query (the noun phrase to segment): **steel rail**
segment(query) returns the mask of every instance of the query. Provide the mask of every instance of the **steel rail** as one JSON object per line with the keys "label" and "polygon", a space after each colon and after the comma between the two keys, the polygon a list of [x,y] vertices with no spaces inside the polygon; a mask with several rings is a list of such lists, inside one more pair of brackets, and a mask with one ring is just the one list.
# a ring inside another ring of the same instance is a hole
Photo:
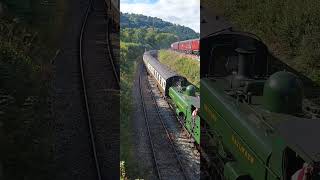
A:
{"label": "steel rail", "polygon": [[[162,119],[159,108],[157,104],[150,86],[149,83],[146,83],[150,91],[151,97],[152,100],[155,105],[157,113],[157,116],[160,121],[162,126],[166,133],[168,139],[170,143],[172,150],[173,148],[174,153],[179,165],[179,167],[184,177],[184,178],[188,180],[188,178],[185,171],[183,167],[177,151],[171,139],[167,128]],[[156,158],[151,136],[150,131],[148,120],[148,119],[144,102],[144,98],[142,94],[141,75],[141,73],[140,72],[139,78],[139,82],[140,94],[142,102],[143,110],[145,119],[147,126],[148,134],[152,148],[154,158],[158,174],[159,179],[162,179]]]}
{"label": "steel rail", "polygon": [[153,155],[153,157],[155,164],[157,172],[157,174],[160,180],[162,179],[161,176],[159,169],[158,163],[157,162],[154,148],[153,143],[151,136],[149,125],[148,118],[145,105],[144,98],[142,91],[141,77],[142,69],[141,72],[139,76],[139,86],[140,98],[142,102],[141,104],[143,109],[144,116],[145,122],[147,126],[148,135],[151,146],[152,151]]}
{"label": "steel rail", "polygon": [[[156,101],[152,91],[151,92],[151,94],[150,92],[153,101],[156,107],[157,111],[157,115],[161,122],[162,126],[165,130],[167,136],[171,145],[172,149],[174,150],[175,156],[179,163],[179,166],[185,178],[186,179],[188,180],[188,178],[184,169],[182,165],[182,163],[180,159],[176,148],[175,147],[168,131],[168,129],[162,119],[159,108]],[[151,90],[151,88],[148,82],[147,84],[148,88]]]}
{"label": "steel rail", "polygon": [[[111,41],[110,35],[111,21],[109,17],[107,22],[108,26],[108,31],[106,37],[107,47],[109,58],[110,63],[112,67],[113,72],[115,79],[116,79],[118,88],[120,88],[120,79],[118,74],[118,70],[117,72],[114,61],[113,49]],[[110,5],[104,0],[104,3],[109,11],[113,9],[112,8],[111,6],[114,6],[113,2],[110,0]],[[119,9],[115,9],[118,11],[120,12]]]}
{"label": "steel rail", "polygon": [[90,0],[89,3],[88,7],[87,7],[85,16],[81,29],[79,41],[79,54],[80,68],[81,74],[82,86],[86,111],[88,123],[89,130],[91,143],[92,150],[95,163],[96,171],[98,180],[100,180],[102,179],[100,167],[97,155],[96,145],[95,138],[94,134],[93,129],[90,111],[88,99],[86,82],[85,81],[85,75],[83,66],[83,42],[85,30],[87,24],[88,18],[92,8],[93,0]]}
{"label": "steel rail", "polygon": [[109,34],[110,28],[110,20],[108,20],[108,25],[107,40],[106,39],[107,43],[107,47],[109,56],[109,60],[111,64],[113,71],[114,76],[117,82],[118,87],[120,88],[120,79],[118,75],[118,73],[115,66],[112,48],[112,44],[110,38],[110,32]]}

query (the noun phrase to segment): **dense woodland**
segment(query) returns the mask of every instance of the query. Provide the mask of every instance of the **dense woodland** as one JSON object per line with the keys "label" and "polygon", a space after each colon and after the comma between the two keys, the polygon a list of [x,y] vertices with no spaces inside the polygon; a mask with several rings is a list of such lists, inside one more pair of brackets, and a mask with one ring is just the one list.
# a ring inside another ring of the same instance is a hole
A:
{"label": "dense woodland", "polygon": [[209,6],[215,11],[224,16],[239,29],[257,34],[268,46],[275,56],[306,75],[320,84],[320,68],[319,64],[320,56],[320,23],[319,19],[320,15],[320,1],[316,0],[267,0],[248,0],[244,1],[232,0],[217,0],[213,1],[207,0],[202,0],[203,5]]}
{"label": "dense woodland", "polygon": [[190,39],[199,37],[199,34],[195,32],[191,29],[183,26],[173,24],[169,22],[164,21],[158,18],[134,14],[121,13],[121,33],[120,38],[121,42],[130,43],[135,43],[143,45],[147,49],[154,49],[169,48],[172,43],[181,40]]}
{"label": "dense woodland", "polygon": [[134,43],[140,44],[144,46],[147,49],[154,49],[169,48],[172,42],[178,41],[178,37],[176,35],[169,33],[162,33],[160,32],[156,29],[150,28],[146,29],[136,28],[124,28],[126,29],[121,29],[121,42]]}
{"label": "dense woodland", "polygon": [[156,29],[157,32],[162,33],[168,33],[176,35],[179,39],[179,40],[183,40],[196,38],[199,37],[199,33],[197,33],[190,28],[165,21],[159,18],[146,16],[142,15],[136,14],[121,13],[121,18],[120,16],[121,24],[121,29],[131,28],[146,29],[150,28],[155,29]]}

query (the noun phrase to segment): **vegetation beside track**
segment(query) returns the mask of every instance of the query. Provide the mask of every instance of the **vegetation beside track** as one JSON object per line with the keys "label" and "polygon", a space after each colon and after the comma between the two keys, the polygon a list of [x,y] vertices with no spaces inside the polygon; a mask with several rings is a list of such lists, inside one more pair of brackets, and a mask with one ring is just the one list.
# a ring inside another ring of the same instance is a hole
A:
{"label": "vegetation beside track", "polygon": [[[173,24],[162,20],[158,18],[154,18],[141,15],[123,13],[121,17],[120,50],[121,86],[121,92],[120,109],[121,113],[120,117],[121,121],[120,150],[120,155],[121,161],[124,161],[124,167],[123,168],[129,178],[138,178],[146,176],[146,175],[143,169],[139,169],[139,167],[143,166],[143,162],[135,162],[132,135],[132,129],[130,121],[132,117],[132,113],[133,109],[132,104],[132,95],[134,76],[137,69],[138,62],[142,60],[142,56],[145,50],[168,48],[173,42],[184,39],[196,38],[200,35],[189,28]],[[124,179],[127,177],[120,177]]]}
{"label": "vegetation beside track", "polygon": [[238,29],[257,34],[264,41],[275,56],[320,84],[320,68],[319,64],[320,56],[319,50],[320,44],[320,23],[319,19],[320,15],[320,1],[316,0],[286,0],[282,1],[274,0],[265,1],[259,0],[240,1],[236,0],[217,0],[213,1],[205,0],[201,3],[206,7],[210,8],[219,14],[225,16]]}
{"label": "vegetation beside track", "polygon": [[199,90],[200,84],[200,62],[194,59],[186,57],[178,53],[168,50],[159,50],[158,53],[158,57],[159,61],[169,67],[174,71],[179,74],[187,78],[190,83],[194,84]]}
{"label": "vegetation beside track", "polygon": [[57,44],[56,40],[59,35],[63,22],[63,14],[56,13],[56,9],[60,9],[59,13],[64,12],[64,1],[55,1],[57,6],[48,6],[44,4],[39,0],[30,1],[12,0],[7,0],[1,2],[0,37],[0,148],[0,172],[4,175],[0,178],[14,180],[26,179],[40,180],[53,178],[52,165],[52,130],[50,126],[50,92],[52,76],[52,65],[50,61],[55,57]]}
{"label": "vegetation beside track", "polygon": [[[133,103],[132,98],[132,92],[134,77],[137,67],[139,58],[141,60],[145,47],[143,45],[135,43],[130,43],[120,42],[120,66],[121,70],[120,73],[121,83],[120,106],[120,160],[124,162],[125,166],[123,167],[123,171],[127,172],[127,176],[136,176],[140,175],[139,172],[137,164],[134,159],[134,152],[132,142],[132,130],[130,121],[132,117],[131,114],[133,109],[132,104]],[[126,177],[121,177],[122,179],[126,179]]]}

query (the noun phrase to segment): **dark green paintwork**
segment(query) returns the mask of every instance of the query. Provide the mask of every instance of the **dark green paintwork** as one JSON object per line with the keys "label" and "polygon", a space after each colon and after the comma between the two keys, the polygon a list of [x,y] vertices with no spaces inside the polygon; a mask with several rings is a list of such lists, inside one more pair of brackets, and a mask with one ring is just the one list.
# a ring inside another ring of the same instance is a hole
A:
{"label": "dark green paintwork", "polygon": [[289,72],[285,72],[281,71],[276,73],[271,76],[265,84],[263,93],[264,99],[263,104],[265,108],[273,112],[282,113],[286,113],[290,114],[297,113],[302,111],[302,107],[303,91],[302,83],[297,76]]}
{"label": "dark green paintwork", "polygon": [[195,96],[196,89],[195,86],[191,85],[190,85],[186,87],[186,94],[189,96]]}
{"label": "dark green paintwork", "polygon": [[[243,175],[248,176],[255,180],[266,179],[283,179],[282,165],[283,153],[287,147],[294,149],[297,148],[288,144],[285,139],[280,136],[276,128],[278,123],[294,120],[304,120],[295,116],[287,114],[274,113],[266,110],[263,106],[263,96],[252,96],[252,104],[244,103],[238,101],[234,98],[226,94],[224,90],[229,89],[229,84],[227,80],[222,78],[211,79],[202,77],[200,86],[201,86],[201,116],[208,125],[211,130],[216,133],[216,137],[221,143],[224,148],[219,148],[231,153],[235,160],[231,162],[226,162],[224,169],[224,175],[226,179],[235,179]],[[302,152],[296,151],[307,163],[313,160],[305,158],[309,156]],[[220,153],[220,157],[224,157],[224,153]]]}
{"label": "dark green paintwork", "polygon": [[[199,104],[200,98],[200,97],[193,96],[189,96],[186,90],[180,90],[176,87],[170,87],[169,90],[169,95],[176,108],[176,114],[181,117],[184,117],[186,129],[191,133],[195,140],[197,144],[200,144],[200,117],[196,115],[194,128],[192,128],[193,123],[192,112],[191,108],[193,104],[193,106],[199,108],[200,103]],[[191,88],[190,86],[189,86],[185,89],[188,89],[189,92]],[[197,112],[199,113],[200,112],[200,108]]]}

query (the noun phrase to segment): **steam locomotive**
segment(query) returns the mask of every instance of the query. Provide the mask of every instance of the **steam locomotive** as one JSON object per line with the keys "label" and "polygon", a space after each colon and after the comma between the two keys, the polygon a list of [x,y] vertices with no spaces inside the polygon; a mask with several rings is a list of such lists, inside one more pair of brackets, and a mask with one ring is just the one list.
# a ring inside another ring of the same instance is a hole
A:
{"label": "steam locomotive", "polygon": [[[201,38],[201,83],[200,87],[201,97],[200,103],[201,111],[201,145],[213,144],[212,148],[205,151],[215,150],[214,157],[209,157],[212,161],[210,177],[204,177],[210,179],[219,179],[238,180],[242,179],[263,180],[290,180],[295,173],[308,173],[304,175],[313,180],[320,180],[320,145],[319,141],[320,133],[320,106],[319,102],[320,88],[307,78],[272,56],[265,44],[256,35],[226,29],[216,33],[213,33]],[[203,136],[209,136],[210,140],[204,142]],[[309,172],[304,172],[305,168],[309,168]]]}
{"label": "steam locomotive", "polygon": [[188,82],[186,78],[177,74],[164,65],[163,65],[155,58],[157,55],[157,51],[154,50],[145,52],[143,56],[143,61],[149,75],[154,78],[157,83],[157,86],[164,96],[169,98],[168,99],[175,109],[176,114],[185,127],[187,131],[191,134],[196,144],[200,144],[200,117],[197,115],[196,117],[192,117],[192,113],[196,108],[200,109],[200,97],[196,94],[196,89],[193,85]]}

